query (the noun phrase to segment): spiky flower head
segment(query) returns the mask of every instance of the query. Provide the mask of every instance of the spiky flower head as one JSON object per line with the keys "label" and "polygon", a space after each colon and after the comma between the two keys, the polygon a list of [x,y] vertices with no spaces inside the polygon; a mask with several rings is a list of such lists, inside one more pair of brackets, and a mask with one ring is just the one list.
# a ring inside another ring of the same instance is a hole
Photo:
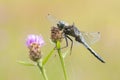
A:
{"label": "spiky flower head", "polygon": [[52,27],[51,30],[51,40],[56,43],[58,41],[60,41],[61,42],[63,38],[63,31],[56,27]]}
{"label": "spiky flower head", "polygon": [[40,48],[41,50],[41,48],[45,43],[41,35],[37,35],[31,34],[29,35],[28,36],[26,41],[26,45],[29,49],[29,55],[30,59],[34,61],[37,61],[42,57],[41,52]]}

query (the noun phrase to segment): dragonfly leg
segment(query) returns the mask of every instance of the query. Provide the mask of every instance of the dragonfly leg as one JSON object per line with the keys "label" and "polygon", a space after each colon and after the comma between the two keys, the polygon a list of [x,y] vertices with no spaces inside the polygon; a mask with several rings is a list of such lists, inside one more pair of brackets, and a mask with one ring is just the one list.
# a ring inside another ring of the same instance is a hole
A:
{"label": "dragonfly leg", "polygon": [[71,42],[70,53],[71,56],[73,44],[73,40],[68,36],[66,36]]}
{"label": "dragonfly leg", "polygon": [[66,34],[64,38],[65,38],[66,45],[63,47],[61,49],[69,47],[68,46],[68,40]]}

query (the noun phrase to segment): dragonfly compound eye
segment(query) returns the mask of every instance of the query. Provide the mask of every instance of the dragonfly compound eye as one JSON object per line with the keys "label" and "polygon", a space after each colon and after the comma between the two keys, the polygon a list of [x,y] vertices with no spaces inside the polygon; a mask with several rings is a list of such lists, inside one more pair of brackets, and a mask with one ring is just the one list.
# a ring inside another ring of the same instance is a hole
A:
{"label": "dragonfly compound eye", "polygon": [[59,21],[57,25],[60,30],[61,30],[65,27],[65,23],[63,21]]}

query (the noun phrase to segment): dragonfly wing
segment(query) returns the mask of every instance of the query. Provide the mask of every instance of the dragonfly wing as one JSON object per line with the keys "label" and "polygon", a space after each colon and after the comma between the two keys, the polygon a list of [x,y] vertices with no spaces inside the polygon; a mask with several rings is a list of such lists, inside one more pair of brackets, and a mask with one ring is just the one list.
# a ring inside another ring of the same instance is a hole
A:
{"label": "dragonfly wing", "polygon": [[52,25],[56,25],[59,21],[58,19],[50,14],[49,13],[47,17],[48,19],[52,24]]}
{"label": "dragonfly wing", "polygon": [[85,40],[89,45],[93,44],[99,40],[100,38],[100,32],[89,32],[91,33],[87,32],[83,32],[83,30],[81,33]]}

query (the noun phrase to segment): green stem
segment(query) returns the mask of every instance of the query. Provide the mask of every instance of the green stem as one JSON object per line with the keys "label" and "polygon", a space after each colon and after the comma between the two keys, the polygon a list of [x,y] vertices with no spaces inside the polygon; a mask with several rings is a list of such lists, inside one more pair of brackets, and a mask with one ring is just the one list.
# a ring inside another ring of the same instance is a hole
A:
{"label": "green stem", "polygon": [[65,68],[65,65],[63,57],[61,53],[60,44],[60,42],[57,42],[57,47],[59,56],[63,70],[64,74],[65,80],[67,80],[67,76]]}
{"label": "green stem", "polygon": [[47,58],[46,56],[42,62],[42,65],[45,65],[48,60],[51,56],[55,50],[55,48],[53,48],[47,56]]}
{"label": "green stem", "polygon": [[48,79],[46,75],[45,71],[41,63],[41,66],[39,62],[37,62],[37,65],[41,72],[45,80],[49,80]]}

